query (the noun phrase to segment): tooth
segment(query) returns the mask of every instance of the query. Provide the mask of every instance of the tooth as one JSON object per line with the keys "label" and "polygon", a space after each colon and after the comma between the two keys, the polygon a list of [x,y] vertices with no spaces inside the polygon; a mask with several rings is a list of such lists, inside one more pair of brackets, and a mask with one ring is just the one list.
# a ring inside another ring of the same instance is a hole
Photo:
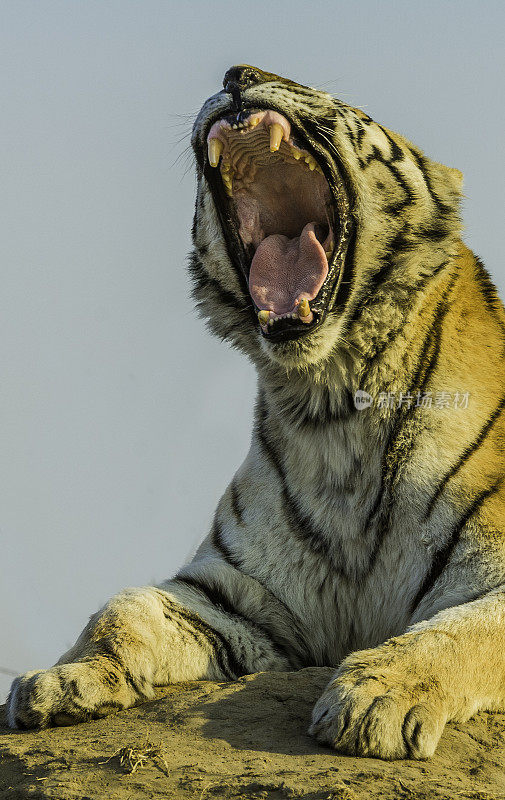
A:
{"label": "tooth", "polygon": [[213,138],[208,141],[208,155],[209,161],[212,167],[217,167],[220,157],[223,152],[224,148],[224,144],[219,138]]}
{"label": "tooth", "polygon": [[222,173],[222,180],[225,187],[226,192],[229,197],[233,197],[232,182],[232,176],[227,173]]}
{"label": "tooth", "polygon": [[302,322],[306,323],[310,323],[313,319],[313,313],[310,308],[309,301],[305,298],[300,301],[297,309],[299,318]]}
{"label": "tooth", "polygon": [[260,310],[258,314],[258,320],[260,324],[264,326],[268,325],[268,324],[270,317],[270,312],[266,310]]}
{"label": "tooth", "polygon": [[269,127],[270,135],[270,151],[274,152],[278,151],[284,134],[282,126],[278,123],[274,123]]}
{"label": "tooth", "polygon": [[310,308],[309,301],[305,298],[303,299],[302,299],[298,305],[298,315],[301,317],[309,316],[308,315],[310,312]]}
{"label": "tooth", "polygon": [[293,148],[292,153],[294,157],[296,160],[300,160],[300,159],[302,156],[301,152]]}

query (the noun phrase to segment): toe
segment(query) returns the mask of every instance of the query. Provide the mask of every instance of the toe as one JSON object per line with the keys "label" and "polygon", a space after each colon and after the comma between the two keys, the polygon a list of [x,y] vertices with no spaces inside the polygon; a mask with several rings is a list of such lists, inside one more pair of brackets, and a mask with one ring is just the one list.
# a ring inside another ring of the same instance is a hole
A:
{"label": "toe", "polygon": [[446,716],[441,709],[437,709],[428,703],[421,703],[410,709],[406,715],[402,728],[402,733],[406,748],[408,752],[408,757],[418,759],[427,759],[433,755],[443,730],[446,720]]}

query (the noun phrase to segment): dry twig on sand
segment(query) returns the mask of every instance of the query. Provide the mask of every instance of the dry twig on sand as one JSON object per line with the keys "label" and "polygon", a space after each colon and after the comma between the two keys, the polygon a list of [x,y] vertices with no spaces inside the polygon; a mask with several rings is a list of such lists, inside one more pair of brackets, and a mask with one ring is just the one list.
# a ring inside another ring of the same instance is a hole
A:
{"label": "dry twig on sand", "polygon": [[147,731],[145,743],[137,746],[122,747],[116,751],[107,759],[102,764],[109,762],[114,758],[118,757],[120,766],[129,774],[132,774],[139,768],[145,767],[150,760],[156,764],[158,760],[163,764],[166,776],[170,775],[167,763],[164,756],[162,745],[157,745],[150,741],[148,732]]}

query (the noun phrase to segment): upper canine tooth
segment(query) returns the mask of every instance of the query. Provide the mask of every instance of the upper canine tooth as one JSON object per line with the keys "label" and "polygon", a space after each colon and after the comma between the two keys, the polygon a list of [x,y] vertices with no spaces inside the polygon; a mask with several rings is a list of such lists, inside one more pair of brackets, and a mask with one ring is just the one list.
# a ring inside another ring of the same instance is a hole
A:
{"label": "upper canine tooth", "polygon": [[284,132],[282,127],[279,123],[275,123],[271,125],[269,130],[270,134],[270,151],[275,152],[279,150],[280,145],[283,138]]}
{"label": "upper canine tooth", "polygon": [[270,318],[270,312],[266,310],[260,310],[258,314],[258,320],[262,326],[267,326]]}
{"label": "upper canine tooth", "polygon": [[224,148],[224,144],[219,138],[213,138],[208,141],[208,155],[209,161],[212,167],[218,167],[219,159],[223,152]]}

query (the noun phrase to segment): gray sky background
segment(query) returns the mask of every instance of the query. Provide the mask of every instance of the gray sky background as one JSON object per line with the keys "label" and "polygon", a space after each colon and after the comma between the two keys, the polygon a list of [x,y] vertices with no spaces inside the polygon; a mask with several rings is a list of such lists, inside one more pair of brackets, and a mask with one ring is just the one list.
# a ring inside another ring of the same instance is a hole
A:
{"label": "gray sky background", "polygon": [[[206,97],[218,90],[226,67],[243,61],[326,89],[416,142],[430,157],[464,170],[466,240],[486,262],[503,293],[505,286],[503,248],[505,165],[504,139],[505,3],[427,0],[328,2],[175,2],[4,0],[0,1],[1,167],[0,416],[0,666],[21,670],[50,665],[75,638],[92,612],[121,587],[161,580],[174,572],[208,530],[215,504],[248,447],[255,382],[253,371],[242,357],[210,338],[192,310],[185,271],[195,181],[186,149],[191,119]],[[0,699],[10,681],[0,675]]]}

